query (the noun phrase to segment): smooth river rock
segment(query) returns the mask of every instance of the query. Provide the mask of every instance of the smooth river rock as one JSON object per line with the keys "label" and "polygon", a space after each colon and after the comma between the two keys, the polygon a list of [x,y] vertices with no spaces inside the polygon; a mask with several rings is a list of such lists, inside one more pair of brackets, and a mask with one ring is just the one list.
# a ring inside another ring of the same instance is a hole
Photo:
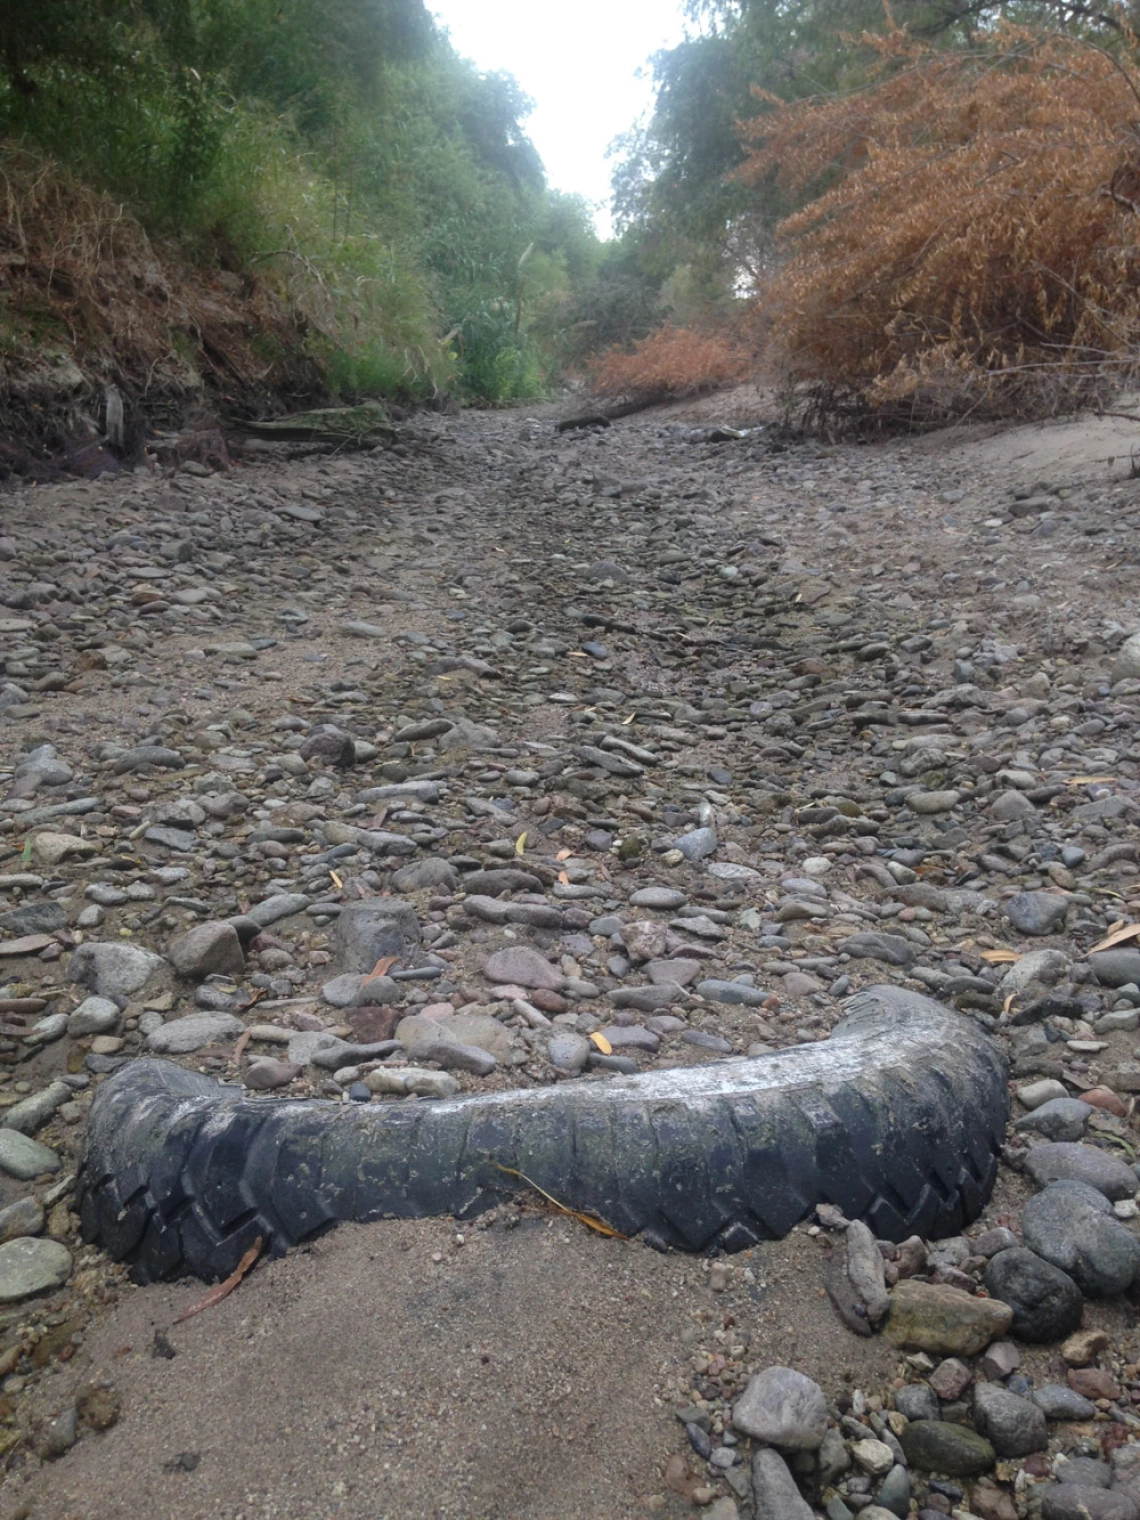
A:
{"label": "smooth river rock", "polygon": [[62,1285],[72,1273],[72,1257],[67,1248],[55,1240],[44,1238],[17,1237],[0,1245],[0,1302],[15,1302]]}
{"label": "smooth river rock", "polygon": [[892,1294],[891,1311],[883,1331],[887,1339],[895,1347],[944,1355],[974,1355],[1007,1332],[1012,1322],[1013,1310],[1009,1305],[989,1299],[981,1299],[951,1286],[919,1283],[909,1279],[898,1283]]}

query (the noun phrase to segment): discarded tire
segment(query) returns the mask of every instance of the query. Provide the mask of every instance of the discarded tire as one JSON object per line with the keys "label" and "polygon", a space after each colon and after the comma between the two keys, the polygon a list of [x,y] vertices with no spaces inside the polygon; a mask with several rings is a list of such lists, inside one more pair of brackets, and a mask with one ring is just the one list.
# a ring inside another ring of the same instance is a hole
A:
{"label": "discarded tire", "polygon": [[922,996],[884,985],[855,995],[829,1040],[757,1058],[445,1101],[364,1105],[250,1098],[242,1090],[162,1061],[136,1060],[102,1084],[92,1106],[78,1186],[83,1235],[130,1265],[141,1283],[188,1273],[210,1280],[229,1274],[258,1235],[275,1255],[340,1221],[478,1214],[527,1184],[501,1170],[515,1168],[570,1208],[595,1214],[623,1233],[688,1251],[736,1251],[784,1235],[818,1203],[828,1200],[887,1239],[952,1236],[980,1212],[992,1188],[1009,1105],[1003,1056],[979,1025]]}

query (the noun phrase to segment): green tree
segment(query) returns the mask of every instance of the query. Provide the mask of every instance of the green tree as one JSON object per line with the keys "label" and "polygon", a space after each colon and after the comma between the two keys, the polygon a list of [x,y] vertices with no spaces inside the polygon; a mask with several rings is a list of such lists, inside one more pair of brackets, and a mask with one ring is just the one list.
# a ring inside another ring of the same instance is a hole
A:
{"label": "green tree", "polygon": [[331,377],[345,393],[394,383],[393,376],[437,385],[458,366],[459,384],[487,401],[532,394],[547,380],[560,343],[559,312],[598,266],[601,249],[583,206],[546,190],[541,162],[525,130],[530,103],[510,75],[481,72],[457,55],[420,0],[6,0],[0,7],[0,135],[45,149],[94,186],[123,199],[151,230],[176,235],[206,259],[282,281],[310,319]]}

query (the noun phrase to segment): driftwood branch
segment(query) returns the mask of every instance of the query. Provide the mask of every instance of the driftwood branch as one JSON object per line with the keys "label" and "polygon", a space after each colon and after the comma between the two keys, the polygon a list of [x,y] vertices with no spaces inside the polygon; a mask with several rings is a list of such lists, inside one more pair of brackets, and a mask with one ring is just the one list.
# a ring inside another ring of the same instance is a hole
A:
{"label": "driftwood branch", "polygon": [[397,436],[386,410],[379,403],[369,402],[356,407],[320,409],[271,420],[236,420],[229,424],[230,431],[269,441],[330,444],[336,446],[366,446],[384,441],[393,442]]}
{"label": "driftwood branch", "polygon": [[555,432],[560,433],[592,426],[609,426],[614,420],[640,412],[660,404],[664,398],[656,397],[647,400],[625,402],[594,412],[563,420],[555,424]]}

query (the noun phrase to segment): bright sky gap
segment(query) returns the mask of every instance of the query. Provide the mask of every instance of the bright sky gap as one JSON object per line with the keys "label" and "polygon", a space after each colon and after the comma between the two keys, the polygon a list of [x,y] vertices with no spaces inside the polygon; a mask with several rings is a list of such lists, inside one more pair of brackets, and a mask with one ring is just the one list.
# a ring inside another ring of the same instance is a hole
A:
{"label": "bright sky gap", "polygon": [[542,158],[553,189],[581,194],[595,206],[599,232],[608,233],[611,164],[605,153],[613,139],[629,129],[650,104],[652,96],[649,61],[653,52],[676,45],[684,35],[680,0],[580,0],[570,9],[541,0],[429,0],[429,9],[449,32],[455,48],[485,72],[502,71],[513,75],[536,106],[525,127]]}

